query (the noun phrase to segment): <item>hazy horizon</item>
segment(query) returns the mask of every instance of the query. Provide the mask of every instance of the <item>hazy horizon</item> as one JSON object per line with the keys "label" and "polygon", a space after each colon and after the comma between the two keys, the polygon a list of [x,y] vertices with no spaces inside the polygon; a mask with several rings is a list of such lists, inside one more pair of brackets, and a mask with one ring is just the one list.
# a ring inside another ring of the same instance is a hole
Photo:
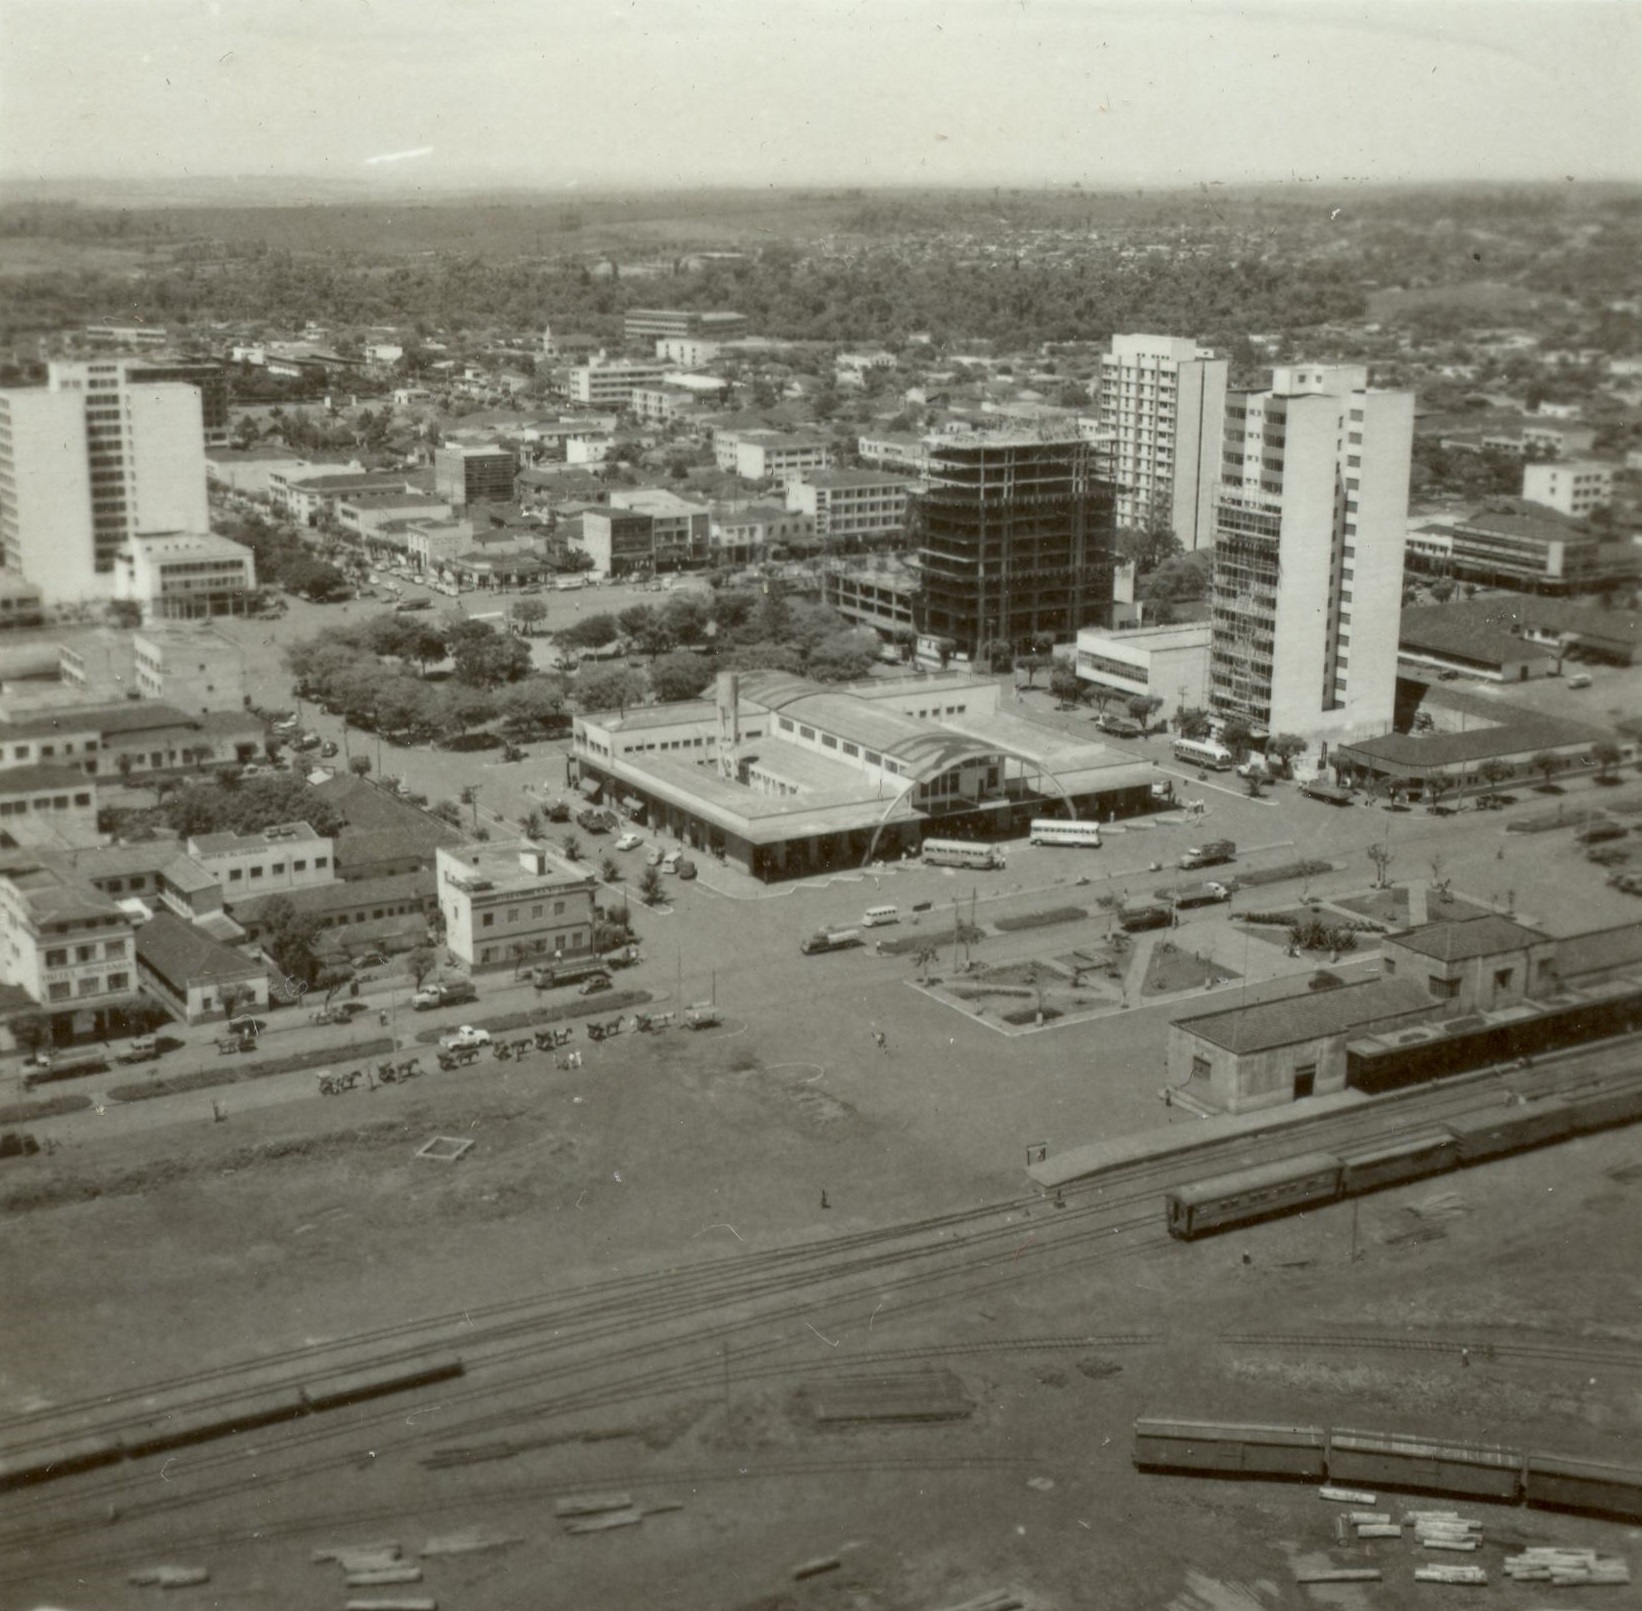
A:
{"label": "hazy horizon", "polygon": [[1136,5],[1047,0],[879,0],[870,6],[805,0],[639,0],[629,5],[517,0],[398,0],[383,9],[331,0],[10,0],[0,10],[0,177],[10,184],[337,185],[362,194],[646,192],[772,188],[1173,190],[1205,184],[1422,185],[1642,181],[1641,5],[1634,0],[1470,0]]}

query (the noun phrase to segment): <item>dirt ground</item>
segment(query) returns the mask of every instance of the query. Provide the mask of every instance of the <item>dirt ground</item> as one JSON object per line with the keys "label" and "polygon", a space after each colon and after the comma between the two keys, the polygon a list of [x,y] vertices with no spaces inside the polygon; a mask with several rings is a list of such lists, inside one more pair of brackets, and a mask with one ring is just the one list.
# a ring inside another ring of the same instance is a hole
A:
{"label": "dirt ground", "polygon": [[[1153,1197],[1136,1231],[1054,1243],[1059,1211],[1042,1202],[1011,1213],[1003,1253],[963,1261],[930,1287],[894,1270],[818,1307],[765,1316],[746,1364],[698,1321],[680,1322],[687,1384],[532,1413],[544,1390],[528,1381],[472,1414],[443,1410],[437,1388],[342,1433],[346,1458],[317,1474],[242,1493],[194,1459],[136,1474],[126,1498],[47,1550],[6,1548],[47,1491],[0,1501],[0,1599],[122,1611],[152,1602],[125,1574],[160,1560],[209,1565],[210,1586],[166,1594],[167,1606],[300,1608],[341,1600],[341,1575],[308,1560],[319,1544],[392,1538],[415,1550],[429,1535],[477,1525],[521,1540],[506,1549],[429,1561],[425,1589],[444,1606],[937,1608],[1010,1587],[1032,1607],[1152,1607],[1206,1611],[1325,1604],[1292,1582],[1294,1561],[1333,1554],[1331,1510],[1309,1489],[1142,1476],[1129,1463],[1129,1427],[1143,1412],[1421,1430],[1621,1458],[1642,1438],[1642,1181],[1635,1132],[1621,1131],[1198,1244],[1170,1244]],[[638,1275],[654,1281],[888,1223],[1021,1195],[1021,1177],[957,1178],[936,1145],[865,1118],[816,1063],[783,1062],[772,1044],[679,1035],[632,1039],[620,1064],[575,1074],[488,1063],[453,1079],[103,1142],[0,1165],[0,1282],[7,1294],[0,1400],[8,1413],[405,1321]],[[812,1403],[851,1364],[894,1373],[950,1372],[973,1407],[964,1419],[908,1426],[818,1425]],[[1581,1543],[1642,1557],[1634,1532],[1601,1523],[1488,1506],[1463,1507],[1486,1516],[1490,1539]],[[572,1538],[552,1516],[553,1498],[589,1488],[630,1490],[640,1506],[683,1505],[611,1533]],[[1225,1334],[1332,1331],[1354,1336],[1414,1333],[1471,1345],[1469,1364],[1448,1353],[1223,1342]],[[1384,1583],[1326,1603],[1391,1608],[1410,1603],[1410,1545],[1383,1549]],[[1481,1345],[1524,1341],[1612,1348],[1619,1363],[1488,1357]],[[229,1451],[229,1476],[277,1477],[286,1456],[252,1434]],[[414,1161],[413,1148],[436,1132],[476,1141],[461,1165]],[[49,1505],[68,1518],[93,1475],[56,1484]],[[1544,1597],[1495,1586],[1489,1604],[1525,1611]],[[488,1452],[466,1465],[427,1462],[478,1445]],[[839,1565],[799,1582],[792,1569],[818,1557]],[[587,1381],[620,1380],[619,1351]],[[407,1442],[403,1426],[425,1414],[428,1440]],[[144,1516],[154,1493],[179,1507]]]}

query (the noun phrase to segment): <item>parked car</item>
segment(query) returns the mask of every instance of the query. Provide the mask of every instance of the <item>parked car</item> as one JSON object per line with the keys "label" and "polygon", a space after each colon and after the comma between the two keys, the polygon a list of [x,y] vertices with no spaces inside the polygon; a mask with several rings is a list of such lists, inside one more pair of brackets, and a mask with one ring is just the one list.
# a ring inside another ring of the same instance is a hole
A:
{"label": "parked car", "polygon": [[440,1037],[439,1046],[446,1051],[472,1049],[490,1045],[492,1036],[486,1029],[465,1025]]}
{"label": "parked car", "polygon": [[413,1009],[426,1010],[478,1000],[476,989],[470,982],[464,980],[426,985],[412,996]]}
{"label": "parked car", "polygon": [[686,1009],[684,1021],[689,1028],[697,1030],[718,1025],[722,1022],[722,1015],[716,1004],[709,1002],[697,1002]]}
{"label": "parked car", "polygon": [[133,1039],[125,1049],[116,1055],[116,1061],[122,1064],[133,1064],[156,1059],[160,1054],[158,1039],[153,1036],[141,1036]]}
{"label": "parked car", "polygon": [[593,974],[579,985],[577,993],[584,996],[602,992],[613,988],[613,978],[607,973]]}
{"label": "parked car", "polygon": [[256,1017],[247,1015],[231,1019],[227,1025],[231,1034],[242,1037],[260,1035],[267,1028],[267,1021]]}
{"label": "parked car", "polygon": [[1592,686],[1592,678],[1590,674],[1580,672],[1566,678],[1565,686],[1570,689],[1583,689]]}
{"label": "parked car", "polygon": [[642,836],[634,832],[629,831],[623,833],[614,843],[614,850],[622,852],[638,848],[643,842]]}
{"label": "parked car", "polygon": [[336,756],[339,752],[339,747],[335,741],[326,740],[322,743],[320,753],[322,758],[328,758]]}
{"label": "parked car", "polygon": [[677,876],[683,880],[689,880],[697,877],[698,871],[696,863],[688,858],[681,858],[677,866]]}
{"label": "parked car", "polygon": [[659,846],[651,846],[646,855],[646,865],[653,867],[661,867],[665,854]]}
{"label": "parked car", "polygon": [[348,999],[333,1005],[333,1013],[346,1021],[359,1014],[366,1013],[371,1010],[367,1004],[355,999]]}

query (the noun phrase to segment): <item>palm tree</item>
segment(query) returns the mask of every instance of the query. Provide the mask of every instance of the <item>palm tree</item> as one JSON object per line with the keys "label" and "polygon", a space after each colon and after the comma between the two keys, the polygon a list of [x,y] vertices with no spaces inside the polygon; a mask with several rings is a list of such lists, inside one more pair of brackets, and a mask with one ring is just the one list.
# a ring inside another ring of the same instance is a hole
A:
{"label": "palm tree", "polygon": [[938,959],[938,953],[935,948],[926,944],[920,947],[914,954],[914,964],[920,969],[922,982],[927,985],[930,977],[930,968]]}
{"label": "palm tree", "polygon": [[465,785],[460,791],[459,796],[462,803],[470,805],[474,829],[477,831],[478,826],[477,805],[480,791],[478,785]]}

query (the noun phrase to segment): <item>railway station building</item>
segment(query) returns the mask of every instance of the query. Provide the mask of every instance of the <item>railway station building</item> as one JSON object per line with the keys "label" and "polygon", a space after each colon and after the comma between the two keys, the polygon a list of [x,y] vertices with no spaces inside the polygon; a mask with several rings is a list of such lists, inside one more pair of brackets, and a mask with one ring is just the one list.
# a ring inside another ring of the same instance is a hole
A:
{"label": "railway station building", "polygon": [[1170,1025],[1167,1055],[1170,1085],[1189,1097],[1191,1105],[1237,1114],[1350,1088],[1376,1093],[1604,1036],[1631,1032],[1642,1025],[1642,924],[1560,939],[1496,913],[1424,925],[1381,940],[1381,977],[1361,983],[1175,1019]]}
{"label": "railway station building", "polygon": [[926,835],[994,840],[1023,832],[1032,817],[1057,815],[1105,822],[1155,809],[1165,789],[1154,763],[1106,743],[1066,735],[1006,714],[997,682],[955,673],[826,686],[782,672],[721,673],[713,699],[578,716],[571,751],[581,793],[589,800],[769,881],[914,855]]}

